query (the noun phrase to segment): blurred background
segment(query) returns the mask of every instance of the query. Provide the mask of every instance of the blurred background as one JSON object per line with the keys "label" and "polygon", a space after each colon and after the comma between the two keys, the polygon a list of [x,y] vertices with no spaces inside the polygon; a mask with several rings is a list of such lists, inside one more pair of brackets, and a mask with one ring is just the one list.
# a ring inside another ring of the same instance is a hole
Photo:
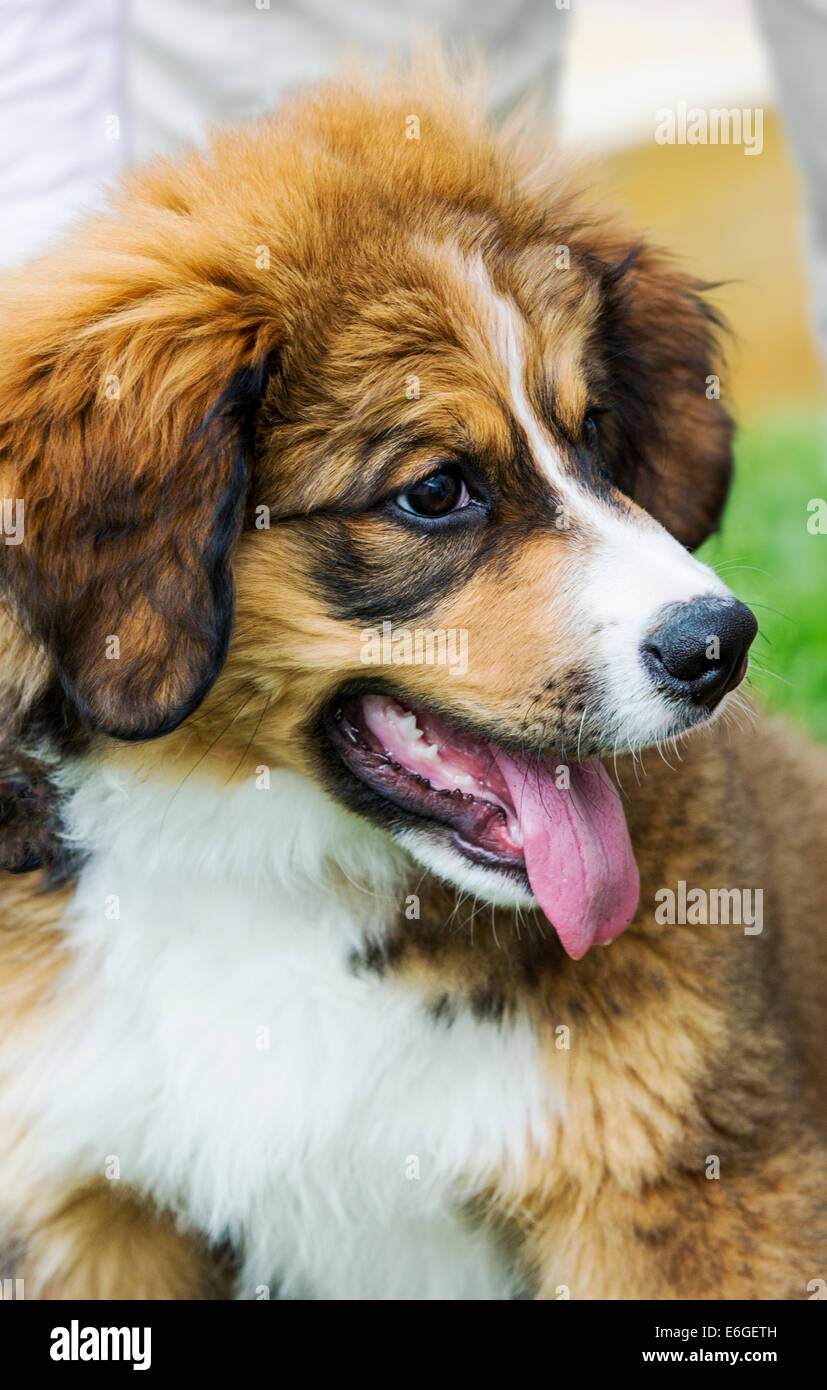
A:
{"label": "blurred background", "polygon": [[[734,329],[721,391],[738,418],[737,478],[723,531],[702,552],[758,615],[761,629],[750,677],[754,694],[827,739],[827,534],[814,533],[808,503],[827,498],[827,445],[823,355],[827,350],[827,0],[277,0],[0,0],[0,263],[11,264],[44,248],[84,210],[97,205],[121,165],[204,139],[209,125],[269,110],[294,87],[332,71],[346,45],[356,46],[378,65],[392,49],[405,50],[415,27],[424,24],[452,48],[479,47],[492,74],[492,108],[500,115],[530,90],[565,146],[598,160],[609,188],[640,224],[699,276],[722,285],[712,295]],[[762,114],[761,148],[748,155],[743,144],[657,143],[659,113],[684,107],[743,109]]]}

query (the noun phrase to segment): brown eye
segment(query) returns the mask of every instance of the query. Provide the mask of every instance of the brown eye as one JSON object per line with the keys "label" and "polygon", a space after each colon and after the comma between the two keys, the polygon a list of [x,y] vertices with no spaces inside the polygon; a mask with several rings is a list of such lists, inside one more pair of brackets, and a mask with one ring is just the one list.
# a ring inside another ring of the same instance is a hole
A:
{"label": "brown eye", "polygon": [[401,510],[426,518],[439,518],[466,507],[470,501],[470,494],[463,478],[456,470],[450,469],[435,473],[413,485],[397,495],[396,501]]}
{"label": "brown eye", "polygon": [[598,448],[600,441],[600,431],[597,411],[589,411],[584,415],[583,422],[583,440],[587,447],[592,448]]}

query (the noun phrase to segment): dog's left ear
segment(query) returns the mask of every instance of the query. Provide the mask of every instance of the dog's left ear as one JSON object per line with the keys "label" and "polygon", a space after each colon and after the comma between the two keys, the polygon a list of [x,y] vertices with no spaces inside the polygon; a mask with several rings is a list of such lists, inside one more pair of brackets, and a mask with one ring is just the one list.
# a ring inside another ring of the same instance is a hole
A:
{"label": "dog's left ear", "polygon": [[635,247],[604,271],[598,345],[604,361],[614,407],[600,424],[610,470],[616,484],[669,530],[683,544],[693,550],[717,528],[728,493],[732,470],[732,421],[720,398],[719,336],[726,326],[704,298],[707,286],[673,269],[660,253],[646,247]]}
{"label": "dog's left ear", "polygon": [[59,255],[20,273],[16,315],[0,348],[0,494],[20,534],[5,534],[0,549],[0,590],[23,626],[47,654],[56,676],[87,729],[130,740],[152,738],[173,729],[200,703],[224,663],[233,620],[231,561],[245,506],[251,427],[266,365],[249,325],[239,328],[239,312],[222,285],[182,279],[180,286],[136,285],[129,278],[157,274],[157,266],[94,245],[63,267]]}

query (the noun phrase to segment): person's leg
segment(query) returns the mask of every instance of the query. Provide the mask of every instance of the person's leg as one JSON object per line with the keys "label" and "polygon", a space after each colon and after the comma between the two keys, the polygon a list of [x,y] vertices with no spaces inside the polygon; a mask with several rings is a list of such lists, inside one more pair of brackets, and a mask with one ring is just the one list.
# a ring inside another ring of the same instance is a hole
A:
{"label": "person's leg", "polygon": [[44,249],[83,211],[100,203],[104,185],[116,174],[129,149],[122,79],[123,57],[122,0],[4,0],[0,30],[0,265],[10,265]]}
{"label": "person's leg", "polygon": [[435,34],[449,52],[475,46],[483,56],[491,74],[492,107],[504,112],[530,90],[536,90],[540,104],[550,107],[556,93],[570,14],[565,0],[395,0],[364,0],[347,4],[337,0],[171,0],[131,0],[130,82],[138,157],[154,151],[172,151],[184,143],[202,140],[206,128],[220,121],[255,116],[274,108],[292,89],[329,75],[348,46],[357,50],[378,67],[394,52],[406,54],[417,29]]}
{"label": "person's leg", "polygon": [[768,45],[776,80],[780,107],[801,169],[806,197],[816,324],[823,357],[827,363],[827,0],[755,0],[755,8]]}

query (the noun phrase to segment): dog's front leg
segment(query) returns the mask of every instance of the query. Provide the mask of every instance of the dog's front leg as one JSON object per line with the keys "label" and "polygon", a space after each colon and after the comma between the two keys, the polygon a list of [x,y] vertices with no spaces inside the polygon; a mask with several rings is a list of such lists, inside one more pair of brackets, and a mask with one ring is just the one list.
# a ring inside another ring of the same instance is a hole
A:
{"label": "dog's front leg", "polygon": [[232,1279],[228,1261],[208,1249],[200,1239],[179,1230],[172,1218],[127,1188],[98,1180],[89,1184],[59,1189],[39,1204],[37,1220],[19,1238],[20,1252],[13,1271],[15,1279],[22,1278],[25,1298],[47,1300],[189,1300],[233,1297]]}
{"label": "dog's front leg", "polygon": [[825,1157],[807,1142],[768,1161],[715,1177],[682,1173],[653,1183],[636,1192],[624,1190],[609,1176],[592,1193],[570,1189],[534,1194],[520,1208],[522,1264],[531,1291],[540,1299],[724,1300],[735,1299],[804,1300],[817,1296],[827,1280],[827,1206],[820,1178]]}

